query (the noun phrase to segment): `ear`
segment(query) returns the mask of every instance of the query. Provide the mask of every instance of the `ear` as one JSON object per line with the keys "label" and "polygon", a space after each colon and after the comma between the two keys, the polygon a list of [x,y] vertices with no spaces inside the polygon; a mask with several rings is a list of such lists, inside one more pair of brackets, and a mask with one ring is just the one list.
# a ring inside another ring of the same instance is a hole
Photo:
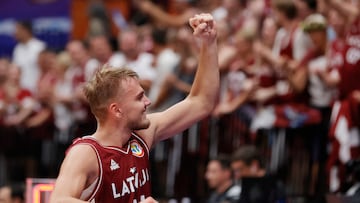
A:
{"label": "ear", "polygon": [[110,107],[108,108],[110,113],[116,117],[119,117],[120,118],[122,114],[121,108],[120,108],[118,104],[114,103],[112,103],[108,106]]}

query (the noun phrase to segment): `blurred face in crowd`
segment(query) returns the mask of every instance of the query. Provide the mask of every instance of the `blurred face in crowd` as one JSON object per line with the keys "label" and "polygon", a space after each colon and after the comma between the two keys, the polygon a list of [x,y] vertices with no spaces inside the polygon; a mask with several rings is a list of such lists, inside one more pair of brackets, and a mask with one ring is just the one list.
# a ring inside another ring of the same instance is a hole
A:
{"label": "blurred face in crowd", "polygon": [[233,162],[232,162],[231,166],[233,173],[235,181],[236,180],[240,180],[242,176],[243,177],[249,176],[250,172],[249,171],[249,167],[242,161],[235,161]]}
{"label": "blurred face in crowd", "polygon": [[77,41],[71,41],[73,42],[69,42],[66,48],[66,49],[74,63],[78,65],[82,65],[80,64],[84,62],[83,61],[88,59],[88,56],[87,51],[84,46],[83,46],[81,42]]}
{"label": "blurred face in crowd", "polygon": [[285,17],[284,14],[275,8],[273,8],[273,12],[272,16],[275,21],[276,25],[279,26],[283,26],[283,22]]}
{"label": "blurred face in crowd", "polygon": [[335,9],[331,9],[329,12],[328,20],[330,25],[334,30],[337,34],[340,37],[345,35],[345,32],[346,22],[345,18],[338,13]]}
{"label": "blurred face in crowd", "polygon": [[126,31],[120,35],[119,44],[120,42],[120,49],[126,56],[131,57],[129,58],[137,57],[138,53],[138,37],[136,33],[131,31]]}
{"label": "blurred face in crowd", "polygon": [[257,177],[259,176],[259,172],[260,170],[259,165],[257,161],[253,161],[250,165],[247,165],[244,161],[238,160],[237,161],[233,161],[231,164],[231,168],[233,172],[234,178],[234,179],[239,180],[243,177]]}
{"label": "blurred face in crowd", "polygon": [[315,48],[315,49],[320,50],[321,50],[326,46],[327,40],[327,35],[326,30],[316,30],[318,31],[313,31],[309,32],[309,35],[312,41]]}
{"label": "blurred face in crowd", "polygon": [[108,61],[112,54],[112,51],[109,43],[106,37],[104,36],[97,36],[90,39],[90,48],[91,52],[95,58],[99,60],[100,62],[105,63]]}
{"label": "blurred face in crowd", "polygon": [[7,80],[12,83],[18,83],[20,80],[21,72],[20,68],[16,65],[15,64],[11,64],[10,63],[9,68],[7,72]]}
{"label": "blurred face in crowd", "polygon": [[240,33],[235,36],[235,40],[236,46],[238,50],[238,53],[241,55],[247,54],[247,53],[251,52],[252,48],[252,40],[248,39],[246,39],[245,33]]}
{"label": "blurred face in crowd", "polygon": [[294,0],[294,3],[297,8],[298,14],[298,16],[301,18],[299,19],[303,19],[305,18],[312,13],[312,11],[308,6],[305,0]]}
{"label": "blurred face in crowd", "polygon": [[228,39],[230,32],[230,28],[228,23],[224,22],[224,20],[219,23],[217,23],[218,35],[218,37],[219,41],[223,41]]}
{"label": "blurred face in crowd", "polygon": [[272,17],[268,17],[264,20],[263,25],[261,32],[261,36],[263,40],[263,41],[267,46],[272,47],[273,43],[274,42],[277,30],[276,24],[273,18]]}
{"label": "blurred face in crowd", "polygon": [[56,54],[52,52],[46,51],[45,52],[41,52],[38,57],[38,65],[41,71],[44,73],[50,70],[54,67],[56,60]]}
{"label": "blurred face in crowd", "polygon": [[216,188],[223,184],[224,182],[229,180],[231,177],[231,171],[227,169],[222,168],[222,167],[219,161],[215,160],[213,160],[208,163],[207,168],[205,175],[208,185],[211,188]]}
{"label": "blurred face in crowd", "polygon": [[23,42],[25,42],[31,37],[31,33],[29,33],[29,32],[24,26],[19,23],[17,23],[15,27],[15,31],[14,36],[17,41],[25,43]]}
{"label": "blurred face in crowd", "polygon": [[265,7],[265,1],[261,0],[250,0],[252,1],[248,1],[247,6],[251,12],[253,14],[258,17],[261,17],[264,11]]}

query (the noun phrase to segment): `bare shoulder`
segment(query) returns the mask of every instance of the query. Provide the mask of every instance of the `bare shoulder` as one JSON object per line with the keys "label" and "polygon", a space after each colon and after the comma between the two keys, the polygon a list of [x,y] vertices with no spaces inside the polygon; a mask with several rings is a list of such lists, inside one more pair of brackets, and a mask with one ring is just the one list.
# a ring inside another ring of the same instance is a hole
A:
{"label": "bare shoulder", "polygon": [[84,188],[94,180],[97,178],[99,172],[97,156],[95,151],[90,145],[84,144],[78,144],[69,149],[69,150],[61,166],[60,172],[59,174],[58,181],[63,183],[65,185],[70,181],[78,182],[78,184],[83,186]]}
{"label": "bare shoulder", "polygon": [[95,152],[90,145],[83,144],[79,144],[72,147],[68,152],[61,166],[60,172],[58,177],[56,181],[55,187],[51,197],[52,203],[67,197],[76,198],[80,198],[82,191],[92,183],[97,177],[99,173],[99,170],[97,162],[97,157]]}
{"label": "bare shoulder", "polygon": [[98,162],[96,153],[94,149],[88,144],[78,144],[69,149],[69,150],[64,160],[63,165],[67,166],[68,165],[70,169],[72,168],[76,168],[81,170],[85,172],[86,171],[92,172],[90,171],[95,170],[99,167],[98,166],[97,162]]}

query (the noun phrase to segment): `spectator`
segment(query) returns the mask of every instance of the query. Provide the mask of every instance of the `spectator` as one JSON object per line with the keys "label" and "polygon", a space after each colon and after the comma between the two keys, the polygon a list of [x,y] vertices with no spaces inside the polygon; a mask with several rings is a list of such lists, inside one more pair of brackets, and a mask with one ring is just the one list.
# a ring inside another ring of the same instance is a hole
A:
{"label": "spectator", "polygon": [[[153,37],[154,45],[153,52],[155,56],[155,67],[157,79],[153,81],[149,94],[149,99],[156,102],[159,97],[160,92],[163,85],[167,77],[172,73],[173,73],[176,68],[180,63],[180,55],[174,51],[174,49],[170,46],[168,40],[167,42],[168,36],[168,30],[159,28],[153,30],[152,37]],[[163,109],[168,107],[169,105],[163,105]]]}
{"label": "spectator", "polygon": [[152,66],[154,60],[154,56],[150,53],[145,52],[141,50],[140,43],[140,34],[137,33],[141,30],[135,30],[134,28],[130,28],[127,30],[122,31],[119,37],[119,51],[118,55],[121,60],[117,66],[122,66],[127,67],[133,70],[139,74],[140,83],[144,89],[147,93],[150,89],[152,83],[156,76],[156,72]]}
{"label": "spectator", "polygon": [[104,35],[97,35],[93,36],[89,36],[89,48],[91,56],[95,58],[97,60],[98,64],[93,64],[93,66],[89,66],[85,71],[85,79],[86,81],[90,80],[97,69],[98,68],[103,64],[107,64],[114,67],[118,67],[121,63],[121,59],[118,55],[114,53],[111,45],[108,38]]}
{"label": "spectator", "polygon": [[[324,164],[327,156],[326,153],[326,148],[330,118],[331,108],[336,96],[335,88],[328,85],[320,75],[319,72],[329,72],[330,68],[328,65],[330,60],[326,55],[329,51],[331,44],[327,37],[327,22],[324,16],[317,14],[311,14],[303,22],[304,31],[308,33],[314,45],[314,48],[310,50],[297,67],[295,67],[290,80],[292,81],[293,87],[299,91],[303,91],[305,89],[309,95],[309,102],[310,106],[318,110],[321,114],[322,119],[319,124],[312,126],[309,139],[312,165],[309,190],[310,194],[316,194],[315,188],[320,185],[324,190],[324,184],[316,185],[318,183],[323,183],[325,180],[320,178],[323,173]],[[318,182],[319,177],[321,182]]]}
{"label": "spectator", "polygon": [[73,97],[74,101],[72,101],[72,108],[77,124],[76,133],[76,137],[80,136],[84,134],[90,134],[95,130],[96,122],[95,118],[91,115],[90,109],[87,103],[85,96],[82,91],[82,88],[85,81],[89,80],[91,75],[86,76],[86,70],[96,70],[99,65],[98,61],[90,56],[90,54],[87,48],[83,42],[77,40],[73,40],[68,43],[65,50],[69,53],[72,63],[70,68],[69,66],[70,73],[68,73],[72,79]]}
{"label": "spectator", "polygon": [[[338,52],[338,59],[342,59],[342,61],[337,60],[338,63],[330,63],[336,70],[335,74],[331,74],[331,83],[336,85],[338,89],[338,100],[334,103],[331,117],[330,138],[332,148],[327,165],[330,176],[330,192],[338,191],[342,186],[344,178],[345,164],[349,161],[358,157],[360,153],[359,131],[360,125],[360,83],[358,79],[360,76],[360,69],[358,68],[360,63],[359,50],[360,46],[359,39],[360,6],[359,2],[347,1],[342,2],[333,0],[326,0],[328,6],[337,11],[340,17],[343,17],[346,26],[342,34],[346,35],[340,36],[342,40],[341,48]],[[332,62],[336,62],[334,57]],[[332,47],[335,52],[334,48],[340,48],[338,47]]]}
{"label": "spectator", "polygon": [[219,155],[218,157],[210,160],[207,166],[205,177],[207,181],[209,188],[213,190],[208,198],[207,203],[234,203],[238,201],[240,196],[241,189],[239,185],[235,185],[232,177],[232,173],[230,165],[230,158],[224,155]]}
{"label": "spectator", "polygon": [[[254,145],[244,145],[234,152],[232,155],[231,167],[233,171],[235,180],[241,185],[241,189],[240,200],[239,202],[244,203],[273,203],[277,201],[284,200],[285,196],[285,191],[281,182],[275,179],[272,175],[268,174],[264,166],[264,164],[260,154]],[[245,183],[245,179],[247,179],[246,184]],[[258,193],[251,193],[256,192]]]}
{"label": "spectator", "polygon": [[38,56],[41,51],[45,49],[45,43],[37,39],[33,36],[32,29],[32,25],[30,22],[22,21],[18,21],[16,25],[15,36],[18,42],[18,43],[15,47],[13,54],[13,62],[19,66],[22,73],[20,81],[21,86],[29,90],[34,93],[36,90],[36,83],[40,76],[40,71],[38,67],[37,62]]}

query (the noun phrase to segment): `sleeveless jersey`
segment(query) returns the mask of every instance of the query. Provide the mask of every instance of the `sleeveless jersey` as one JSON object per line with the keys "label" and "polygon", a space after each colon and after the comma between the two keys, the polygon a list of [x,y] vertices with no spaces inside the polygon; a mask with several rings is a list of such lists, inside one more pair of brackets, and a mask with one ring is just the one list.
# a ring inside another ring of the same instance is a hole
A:
{"label": "sleeveless jersey", "polygon": [[[93,137],[87,136],[76,139],[70,147],[81,144],[85,144],[91,146],[96,153],[99,167],[99,176],[95,182],[88,188],[84,190],[81,198],[92,203],[138,203],[151,195],[151,187],[149,165],[149,150],[146,144],[139,136],[133,134],[129,140],[126,148],[122,148],[111,146],[101,146]],[[86,194],[85,195],[85,191],[90,193]]]}

